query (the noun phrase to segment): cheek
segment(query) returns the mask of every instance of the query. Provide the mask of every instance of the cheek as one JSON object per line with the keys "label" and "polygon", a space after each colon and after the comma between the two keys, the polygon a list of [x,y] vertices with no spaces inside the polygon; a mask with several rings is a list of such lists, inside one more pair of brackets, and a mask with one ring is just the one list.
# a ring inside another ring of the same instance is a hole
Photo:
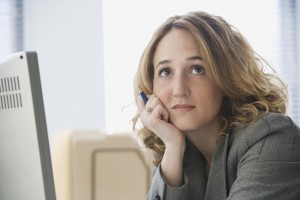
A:
{"label": "cheek", "polygon": [[221,107],[224,95],[224,93],[218,88],[217,87],[211,95],[211,99],[210,100],[212,104],[213,108],[214,106],[216,110],[214,111],[218,112],[219,112],[219,111]]}
{"label": "cheek", "polygon": [[214,87],[212,91],[211,92],[212,99],[213,99],[217,102],[218,102],[223,99],[224,94],[223,93],[218,87]]}
{"label": "cheek", "polygon": [[[204,104],[202,105],[213,112],[219,111],[220,108],[223,100],[224,94],[224,93],[218,86],[211,82],[208,82],[205,86],[200,89],[198,88],[197,96],[197,100],[202,103]],[[207,106],[204,106],[205,105]]]}
{"label": "cheek", "polygon": [[159,98],[160,99],[166,98],[164,96],[165,92],[164,88],[154,84],[153,89],[153,94]]}
{"label": "cheek", "polygon": [[158,82],[155,82],[154,80],[153,87],[153,94],[160,99],[160,101],[164,104],[166,104],[167,103],[170,96],[169,93],[170,95],[170,88],[166,85],[168,84],[162,84]]}

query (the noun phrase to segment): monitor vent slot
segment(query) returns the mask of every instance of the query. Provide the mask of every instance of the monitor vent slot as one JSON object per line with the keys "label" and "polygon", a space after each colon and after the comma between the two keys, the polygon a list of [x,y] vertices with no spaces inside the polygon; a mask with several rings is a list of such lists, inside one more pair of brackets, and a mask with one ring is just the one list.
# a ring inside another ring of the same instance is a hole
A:
{"label": "monitor vent slot", "polygon": [[3,110],[20,108],[23,106],[22,103],[22,98],[20,84],[19,77],[17,76],[13,76],[15,77],[4,77],[0,78],[0,110]]}

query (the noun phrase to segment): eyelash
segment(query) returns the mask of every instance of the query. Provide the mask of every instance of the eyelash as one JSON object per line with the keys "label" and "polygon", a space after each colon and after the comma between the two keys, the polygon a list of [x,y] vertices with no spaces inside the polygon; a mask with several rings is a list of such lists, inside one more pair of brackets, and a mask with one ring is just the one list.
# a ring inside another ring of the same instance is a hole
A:
{"label": "eyelash", "polygon": [[201,69],[201,72],[197,74],[201,74],[205,73],[205,71],[204,67],[203,67],[200,65],[194,65],[193,67],[192,65],[192,70],[197,69]]}
{"label": "eyelash", "polygon": [[160,71],[159,69],[159,73],[158,73],[160,77],[166,77],[161,75],[164,71],[165,72],[170,73],[170,69],[167,67],[163,67]]}
{"label": "eyelash", "polygon": [[[170,74],[170,70],[169,67],[162,67],[164,68],[160,69],[158,75],[161,77],[165,77],[169,75]],[[201,72],[196,74],[196,75],[200,75],[205,73],[205,71],[204,67],[203,67],[200,65],[194,65],[192,66],[191,67],[190,73],[191,71],[191,74],[193,70],[196,69],[201,69]],[[164,72],[167,72],[168,74],[164,76],[162,76],[163,71]]]}

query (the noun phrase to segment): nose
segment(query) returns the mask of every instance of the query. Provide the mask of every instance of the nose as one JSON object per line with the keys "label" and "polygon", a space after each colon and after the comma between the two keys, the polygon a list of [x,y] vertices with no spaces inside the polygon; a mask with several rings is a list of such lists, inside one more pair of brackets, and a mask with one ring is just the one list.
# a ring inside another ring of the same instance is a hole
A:
{"label": "nose", "polygon": [[174,77],[173,82],[173,96],[176,97],[184,97],[189,96],[191,92],[189,86],[189,84],[187,78],[181,75],[179,76]]}

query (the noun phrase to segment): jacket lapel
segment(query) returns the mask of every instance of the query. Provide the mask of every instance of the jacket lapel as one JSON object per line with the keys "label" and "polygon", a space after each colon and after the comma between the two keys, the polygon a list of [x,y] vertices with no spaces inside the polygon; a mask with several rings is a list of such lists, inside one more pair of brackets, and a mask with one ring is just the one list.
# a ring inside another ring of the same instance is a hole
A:
{"label": "jacket lapel", "polygon": [[209,175],[206,189],[205,200],[222,200],[226,199],[227,195],[226,170],[227,153],[229,138],[229,134],[226,134],[226,136],[225,140],[220,140],[218,143],[217,148],[212,161]]}

